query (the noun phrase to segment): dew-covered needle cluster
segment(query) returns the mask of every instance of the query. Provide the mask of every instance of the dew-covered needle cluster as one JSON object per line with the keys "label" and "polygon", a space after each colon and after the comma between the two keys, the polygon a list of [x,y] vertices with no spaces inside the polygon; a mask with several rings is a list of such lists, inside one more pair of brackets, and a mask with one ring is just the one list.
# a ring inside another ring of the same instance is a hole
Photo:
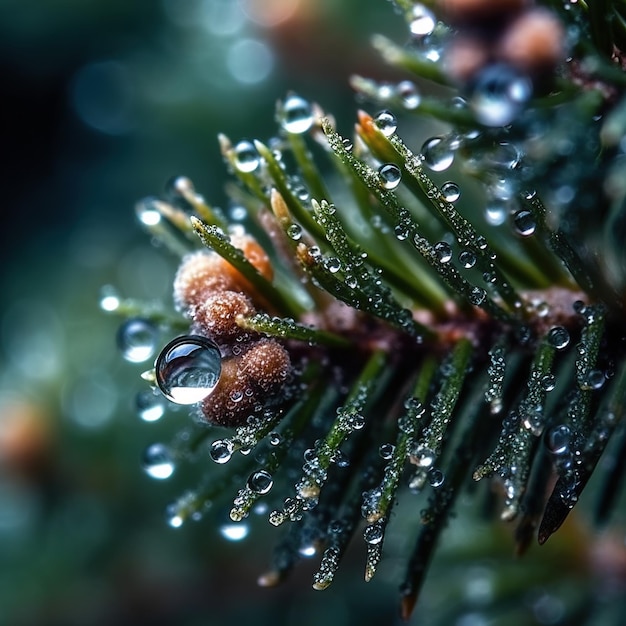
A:
{"label": "dew-covered needle cluster", "polygon": [[[151,477],[166,480],[180,463],[197,467],[198,482],[167,507],[168,523],[177,527],[217,506],[226,506],[230,520],[223,533],[232,539],[247,535],[250,520],[276,527],[276,546],[260,585],[278,584],[302,558],[317,557],[320,566],[311,583],[320,590],[330,586],[350,544],[362,543],[365,581],[373,579],[395,526],[412,535],[400,584],[402,616],[410,616],[431,560],[462,493],[494,501],[495,517],[512,524],[512,548],[522,554],[533,540],[543,544],[563,523],[578,502],[603,453],[604,490],[589,497],[597,523],[606,521],[619,494],[626,438],[622,420],[626,398],[626,325],[624,321],[626,181],[626,78],[622,46],[626,41],[626,12],[620,3],[433,0],[421,3],[399,0],[393,6],[406,19],[408,43],[403,46],[376,35],[372,44],[403,79],[390,84],[355,75],[351,81],[363,104],[352,123],[339,123],[320,105],[291,92],[276,104],[277,134],[264,140],[218,138],[230,179],[226,186],[231,204],[225,211],[211,205],[185,176],[171,180],[162,198],[147,198],[136,205],[139,222],[181,260],[173,285],[173,307],[127,301],[110,289],[103,295],[102,308],[126,316],[117,338],[126,360],[144,363],[165,334],[166,338],[137,402],[139,416],[147,422],[159,420],[172,404],[191,405],[188,422],[173,442],[148,445],[141,463]],[[399,499],[415,500],[412,523],[400,522],[393,513]]]}

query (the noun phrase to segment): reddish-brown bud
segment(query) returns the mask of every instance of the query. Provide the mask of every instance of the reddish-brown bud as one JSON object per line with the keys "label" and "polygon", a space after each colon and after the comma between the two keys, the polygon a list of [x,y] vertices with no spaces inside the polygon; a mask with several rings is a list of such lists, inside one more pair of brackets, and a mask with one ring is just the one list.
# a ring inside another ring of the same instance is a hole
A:
{"label": "reddish-brown bud", "polygon": [[261,339],[253,344],[243,355],[233,357],[224,361],[219,382],[213,392],[201,403],[201,410],[204,417],[208,422],[228,427],[235,427],[244,423],[249,415],[281,391],[291,372],[291,363],[288,353],[279,343],[272,339]]}
{"label": "reddish-brown bud", "polygon": [[291,371],[291,364],[288,352],[276,341],[272,339],[262,339],[243,355],[242,359],[241,370],[251,384],[268,394],[274,394],[283,386]]}
{"label": "reddish-brown bud", "polygon": [[237,324],[236,320],[239,315],[246,317],[254,315],[256,311],[250,299],[242,292],[228,290],[211,294],[195,309],[194,320],[202,334],[210,337],[219,343],[228,342],[245,333]]}
{"label": "reddish-brown bud", "polygon": [[177,308],[189,316],[193,316],[197,307],[207,298],[208,294],[220,291],[236,289],[237,285],[230,274],[225,271],[226,262],[217,253],[201,251],[186,256],[180,265],[174,280],[174,301]]}

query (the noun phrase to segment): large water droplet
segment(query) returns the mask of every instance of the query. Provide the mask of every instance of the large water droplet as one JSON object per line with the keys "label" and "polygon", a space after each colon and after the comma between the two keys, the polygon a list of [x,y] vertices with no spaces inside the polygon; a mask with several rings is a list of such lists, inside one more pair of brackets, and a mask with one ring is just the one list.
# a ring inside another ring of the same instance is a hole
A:
{"label": "large water droplet", "polygon": [[289,133],[296,134],[300,134],[309,130],[313,124],[314,118],[312,107],[308,101],[297,95],[293,94],[288,96],[282,105],[279,115],[279,120],[283,129]]}
{"label": "large water droplet", "polygon": [[474,83],[469,100],[471,106],[479,122],[487,126],[495,127],[508,125],[514,120],[531,97],[532,91],[532,85],[529,79],[505,64],[495,64],[488,66],[481,71]]}
{"label": "large water droplet", "polygon": [[443,183],[441,187],[441,191],[443,196],[446,201],[451,203],[455,202],[459,199],[460,195],[460,189],[457,183],[452,181],[448,181]]}
{"label": "large water droplet", "polygon": [[158,357],[155,366],[156,381],[163,394],[170,400],[176,403],[185,405],[194,404],[203,400],[213,391],[218,383],[221,372],[221,355],[217,344],[207,338],[196,335],[180,336],[170,342],[162,351]]}
{"label": "large water droplet", "polygon": [[387,110],[382,110],[374,117],[374,121],[376,125],[383,134],[388,137],[392,135],[396,131],[397,127],[397,119],[391,112]]}
{"label": "large water droplet", "polygon": [[117,334],[117,343],[124,359],[130,362],[137,363],[144,362],[153,355],[158,337],[158,330],[152,323],[147,320],[140,318],[134,318],[125,321],[119,328]]}
{"label": "large water droplet", "polygon": [[434,171],[443,171],[449,168],[452,164],[454,160],[454,153],[451,149],[446,138],[442,137],[431,137],[424,142],[421,149],[421,154],[425,165]]}
{"label": "large water droplet", "polygon": [[161,480],[167,479],[174,473],[175,465],[168,447],[160,443],[156,443],[149,446],[144,452],[142,456],[142,467],[149,476],[156,479]]}
{"label": "large water droplet", "polygon": [[265,470],[259,470],[252,473],[248,478],[247,485],[250,490],[261,495],[267,494],[271,489],[273,485],[273,480],[271,474]]}
{"label": "large water droplet", "polygon": [[158,420],[165,414],[165,402],[162,395],[152,389],[146,389],[141,391],[136,395],[135,404],[137,413],[142,420],[148,422],[153,422]]}
{"label": "large water droplet", "polygon": [[237,169],[244,173],[249,173],[256,170],[260,163],[260,157],[254,145],[250,141],[242,140],[234,147],[234,162]]}
{"label": "large water droplet", "polygon": [[382,164],[378,171],[381,185],[384,189],[391,190],[397,188],[401,180],[401,171],[399,167],[392,163]]}

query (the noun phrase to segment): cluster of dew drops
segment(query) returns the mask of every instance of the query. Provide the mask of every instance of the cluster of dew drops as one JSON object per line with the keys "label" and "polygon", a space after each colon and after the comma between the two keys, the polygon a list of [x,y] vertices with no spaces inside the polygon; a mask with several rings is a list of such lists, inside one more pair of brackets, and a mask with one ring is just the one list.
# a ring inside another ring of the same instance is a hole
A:
{"label": "cluster of dew drops", "polygon": [[[196,404],[209,395],[218,383],[221,369],[221,358],[218,346],[204,337],[184,336],[171,341],[158,355],[152,375],[156,384],[139,392],[135,400],[137,414],[144,422],[155,422],[161,419],[168,409],[168,402],[180,405]],[[483,215],[489,224],[499,226],[510,218],[520,236],[531,236],[536,228],[530,211],[515,210],[513,198],[518,190],[510,187],[515,179],[511,172],[520,166],[522,153],[513,143],[500,141],[465,165],[478,170],[488,165],[495,178],[487,184],[488,201]],[[512,84],[519,77],[498,75],[490,77],[492,82],[477,86],[468,101],[456,95],[451,104],[458,108],[470,108],[485,126],[500,126],[506,117],[515,117],[522,103],[510,95],[520,93],[519,85]],[[156,324],[139,316],[126,320],[118,329],[117,342],[123,358],[132,363],[143,363],[153,357],[160,340],[160,330]],[[457,153],[464,143],[477,139],[479,131],[474,130],[462,133],[452,131],[447,134],[429,137],[423,143],[419,152],[419,162],[433,172],[445,172],[453,165]],[[413,5],[409,26],[417,48],[430,60],[438,61],[443,44],[435,29],[437,21],[433,13],[421,4]],[[309,101],[292,92],[279,106],[278,121],[284,132],[294,134],[307,133],[315,123],[316,111]],[[142,468],[152,479],[163,480],[172,476],[176,469],[176,458],[169,445],[153,442],[142,454]],[[421,97],[414,82],[405,80],[393,86],[381,85],[377,100],[382,102],[397,97],[406,110],[419,108]],[[253,142],[243,139],[234,145],[234,165],[241,173],[254,173],[262,164],[262,159]],[[377,170],[381,188],[393,191],[401,184],[401,169],[395,163],[382,163]],[[374,123],[387,138],[395,133],[398,125],[396,117],[385,108],[375,116]],[[261,494],[267,493],[272,487],[272,478],[267,472],[259,471],[250,476],[247,484],[250,489]],[[447,202],[454,203],[461,197],[460,187],[455,181],[449,180],[440,185],[441,194]],[[214,462],[223,463],[230,459],[232,452],[226,441],[216,442],[211,451]],[[102,293],[101,308],[113,312],[120,304],[120,300],[113,288],[107,287]],[[448,262],[452,257],[451,246],[445,242],[439,242],[434,248],[441,262]],[[477,260],[470,251],[462,250],[458,259],[465,268],[471,268]],[[282,162],[281,139],[273,138],[269,143],[278,162]],[[142,208],[148,213],[137,217],[146,224],[160,217],[146,205]],[[223,533],[228,539],[239,539],[245,537],[246,531],[233,531],[228,524]],[[294,189],[303,203],[309,200],[307,189],[295,180]],[[169,523],[175,526],[183,521],[173,514]],[[344,140],[346,150],[352,150],[352,141]],[[243,217],[230,212],[234,222]]]}
{"label": "cluster of dew drops", "polygon": [[[470,162],[466,159],[464,165],[474,171],[484,171],[483,165],[488,165],[493,178],[485,184],[486,199],[483,215],[486,222],[492,226],[500,226],[507,223],[511,223],[517,236],[526,237],[534,234],[537,226],[535,218],[530,210],[518,207],[515,199],[520,190],[516,184],[515,169],[519,167],[522,161],[522,152],[513,142],[499,141],[488,150],[483,150],[477,155],[472,157]],[[436,173],[448,171],[455,161],[457,153],[465,141],[477,140],[479,132],[474,130],[461,134],[454,131],[447,134],[429,137],[423,142],[419,154],[420,164]],[[400,167],[394,163],[382,163],[377,170],[381,187],[386,190],[394,190],[401,184],[402,174]],[[396,132],[398,124],[395,115],[386,109],[377,113],[374,119],[376,126],[388,138]],[[440,191],[444,201],[455,204],[461,198],[461,189],[459,184],[451,179],[441,184]],[[468,251],[462,251],[459,259],[462,265],[468,269],[476,262]],[[458,106],[467,106],[461,97],[455,97]],[[439,242],[443,257],[448,256],[444,250],[445,242]],[[528,200],[532,197],[532,192],[528,192]]]}
{"label": "cluster of dew drops", "polygon": [[[459,151],[472,142],[475,143],[464,158],[463,168],[470,173],[490,172],[489,180],[483,181],[486,195],[484,218],[489,225],[498,226],[510,222],[519,236],[526,237],[535,233],[536,223],[531,212],[520,207],[517,198],[522,186],[524,175],[522,164],[523,150],[514,142],[497,139],[491,142],[481,141],[481,131],[475,128],[464,132],[453,131],[427,138],[421,147],[420,156],[422,165],[434,172],[444,172],[452,166]],[[465,96],[453,95],[449,104],[452,109],[469,110],[484,130],[506,127],[518,116],[532,96],[532,84],[529,78],[497,63],[487,67]],[[431,62],[441,61],[449,36],[446,28],[441,28],[434,13],[423,4],[415,4],[410,8],[406,17],[411,35],[411,46],[414,52]],[[398,105],[409,111],[418,110],[422,99],[416,84],[409,80],[403,80],[396,84],[380,83],[374,94],[368,94],[377,102]],[[385,162],[379,169],[380,184],[385,189],[394,190],[401,183],[401,172],[397,165]],[[387,137],[395,133],[397,126],[396,118],[389,110],[383,110],[376,117],[377,126]],[[441,184],[441,193],[446,201],[454,203],[460,198],[460,186],[452,180]]]}

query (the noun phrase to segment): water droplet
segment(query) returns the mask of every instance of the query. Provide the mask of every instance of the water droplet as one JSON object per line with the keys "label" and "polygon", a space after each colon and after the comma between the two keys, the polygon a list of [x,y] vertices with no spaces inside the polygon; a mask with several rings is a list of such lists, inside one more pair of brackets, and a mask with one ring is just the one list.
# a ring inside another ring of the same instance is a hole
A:
{"label": "water droplet", "polygon": [[571,435],[572,435],[570,428],[563,424],[556,425],[546,431],[545,438],[545,443],[549,451],[556,455],[563,455],[569,452],[570,448]]}
{"label": "water droplet", "polygon": [[495,145],[488,155],[488,159],[492,166],[498,167],[504,169],[514,169],[519,165],[522,155],[519,148],[514,143],[504,141]]}
{"label": "water droplet", "polygon": [[157,393],[152,389],[146,389],[141,391],[136,395],[135,404],[138,415],[143,421],[152,422],[159,420],[165,414],[165,403],[162,395]]}
{"label": "water droplet", "polygon": [[301,240],[302,235],[302,229],[300,225],[296,224],[292,224],[287,227],[287,233],[290,238],[295,241]]}
{"label": "water droplet", "polygon": [[340,260],[336,257],[331,257],[326,260],[326,267],[332,274],[336,273],[340,270],[342,265]]}
{"label": "water droplet", "polygon": [[459,261],[465,269],[469,269],[473,267],[476,263],[476,257],[474,253],[469,250],[464,250],[459,253]]}
{"label": "water droplet", "polygon": [[117,292],[114,287],[107,285],[102,288],[100,295],[100,307],[103,311],[110,312],[116,311],[120,305],[120,298]]}
{"label": "water droplet", "polygon": [[173,528],[179,528],[183,525],[184,521],[183,517],[180,513],[177,503],[173,503],[168,506],[165,514],[168,525]]}
{"label": "water droplet", "polygon": [[389,100],[394,94],[394,90],[393,85],[387,82],[384,82],[379,84],[376,92],[376,96],[377,100],[382,101]]}
{"label": "water droplet", "polygon": [[460,189],[457,183],[451,181],[447,181],[442,184],[441,189],[442,194],[445,200],[452,203],[457,201],[460,196]]}
{"label": "water droplet", "polygon": [[384,135],[388,137],[392,135],[396,132],[397,126],[397,119],[391,112],[387,110],[382,110],[374,117],[374,121],[376,125],[382,133]]}
{"label": "water droplet", "polygon": [[313,124],[314,120],[313,110],[309,102],[298,95],[293,94],[288,96],[282,105],[279,116],[282,128],[289,133],[296,134],[300,134],[309,130]]}
{"label": "water droplet", "polygon": [[275,446],[277,446],[281,444],[283,440],[283,438],[281,434],[277,432],[274,431],[269,434],[269,441],[270,445]]}
{"label": "water droplet", "polygon": [[298,548],[298,554],[305,558],[310,558],[316,555],[317,551],[317,546],[313,543],[305,543]]}
{"label": "water droplet", "polygon": [[174,176],[167,181],[165,188],[167,196],[173,198],[190,194],[195,194],[195,189],[191,179],[185,176],[179,175],[178,176]]}
{"label": "water droplet", "polygon": [[421,38],[431,34],[434,30],[437,22],[435,15],[428,8],[421,4],[415,4],[411,9],[408,16],[409,28],[412,35],[417,38]]}
{"label": "water droplet", "polygon": [[436,455],[434,451],[428,448],[421,446],[416,450],[415,456],[417,457],[417,466],[424,468],[430,468],[434,463],[436,459]]}
{"label": "water droplet", "polygon": [[247,212],[246,208],[242,205],[236,204],[232,204],[228,209],[228,216],[230,221],[235,222],[241,222],[245,220],[247,216]]}
{"label": "water droplet", "polygon": [[198,335],[191,335],[178,337],[165,346],[158,357],[155,366],[156,381],[163,394],[170,400],[176,403],[185,405],[194,404],[203,400],[213,391],[218,383],[221,372],[221,355],[217,344],[209,339]]}
{"label": "water droplet", "polygon": [[583,383],[581,385],[582,388],[590,390],[596,390],[601,388],[604,384],[606,380],[605,373],[601,370],[597,369],[593,369],[588,371],[584,377]]}
{"label": "water droplet", "polygon": [[439,469],[432,466],[428,471],[428,479],[431,486],[436,488],[441,486],[445,481],[445,476],[443,472]]}
{"label": "water droplet", "polygon": [[395,189],[399,185],[401,178],[401,171],[399,167],[392,163],[382,164],[378,171],[378,174],[380,179],[381,185],[384,189],[390,190]]}
{"label": "water droplet", "polygon": [[486,297],[486,292],[482,287],[474,286],[471,290],[469,295],[469,299],[472,305],[478,306],[483,303]]}
{"label": "water droplet", "polygon": [[554,390],[556,381],[555,380],[555,376],[552,374],[545,374],[541,379],[541,385],[545,392],[549,392]]}
{"label": "water droplet", "polygon": [[351,140],[347,138],[343,138],[342,140],[342,144],[344,149],[349,152],[352,151],[353,147],[353,143]]}
{"label": "water droplet", "polygon": [[494,64],[486,67],[480,72],[472,88],[469,101],[478,121],[484,125],[494,127],[505,126],[513,122],[532,95],[532,85],[529,79],[505,64]]}
{"label": "water droplet", "polygon": [[145,226],[155,226],[159,224],[162,218],[161,214],[156,207],[157,198],[149,197],[141,200],[135,206],[136,215],[139,221]]}
{"label": "water droplet", "polygon": [[146,448],[142,456],[142,467],[147,474],[151,477],[159,480],[163,480],[169,478],[174,473],[175,465],[168,447],[160,443],[155,443]]}
{"label": "water droplet", "polygon": [[365,541],[369,544],[373,545],[378,544],[383,540],[384,534],[384,530],[381,524],[376,523],[366,526],[363,534]]}
{"label": "water droplet", "polygon": [[448,263],[452,258],[452,249],[450,245],[444,241],[440,241],[434,245],[434,250],[438,260],[442,263]]}
{"label": "water droplet", "polygon": [[562,326],[558,326],[551,328],[547,335],[547,340],[552,346],[558,350],[562,350],[566,348],[569,344],[570,340],[570,335],[566,328]]}
{"label": "water droplet", "polygon": [[385,443],[380,446],[379,451],[380,456],[384,459],[387,460],[391,459],[395,450],[395,446],[389,443]]}
{"label": "water droplet", "polygon": [[516,212],[514,216],[514,222],[515,228],[518,234],[524,237],[534,234],[537,224],[534,216],[532,212],[526,209],[523,209]]}
{"label": "water droplet", "polygon": [[238,522],[230,522],[232,523],[227,523],[220,526],[219,531],[223,538],[235,542],[245,539],[249,533],[249,527],[246,523]]}
{"label": "water droplet", "polygon": [[501,225],[506,221],[508,212],[505,204],[496,200],[491,200],[485,207],[484,212],[486,221],[493,226],[497,226]]}
{"label": "water droplet", "polygon": [[396,89],[397,96],[399,97],[405,109],[411,110],[415,109],[419,106],[421,99],[419,92],[415,84],[412,81],[406,80],[397,84]]}
{"label": "water droplet", "polygon": [[230,459],[234,450],[234,445],[230,440],[226,439],[214,440],[210,446],[209,455],[213,461],[219,464],[227,463]]}
{"label": "water droplet", "polygon": [[124,359],[130,362],[137,363],[144,362],[153,355],[158,335],[158,330],[152,323],[147,320],[140,318],[134,318],[125,321],[119,328],[117,334],[117,343]]}
{"label": "water droplet", "polygon": [[263,495],[268,493],[271,489],[273,485],[273,480],[271,474],[265,470],[259,470],[252,473],[249,477],[247,483],[247,487],[254,492]]}
{"label": "water droplet", "polygon": [[234,151],[235,158],[234,161],[236,168],[243,173],[249,173],[256,170],[260,163],[260,157],[254,145],[250,141],[242,140],[235,146]]}
{"label": "water droplet", "polygon": [[451,166],[454,160],[454,153],[450,148],[447,139],[443,137],[431,137],[424,142],[421,149],[421,153],[424,164],[432,170],[437,172],[446,170]]}

